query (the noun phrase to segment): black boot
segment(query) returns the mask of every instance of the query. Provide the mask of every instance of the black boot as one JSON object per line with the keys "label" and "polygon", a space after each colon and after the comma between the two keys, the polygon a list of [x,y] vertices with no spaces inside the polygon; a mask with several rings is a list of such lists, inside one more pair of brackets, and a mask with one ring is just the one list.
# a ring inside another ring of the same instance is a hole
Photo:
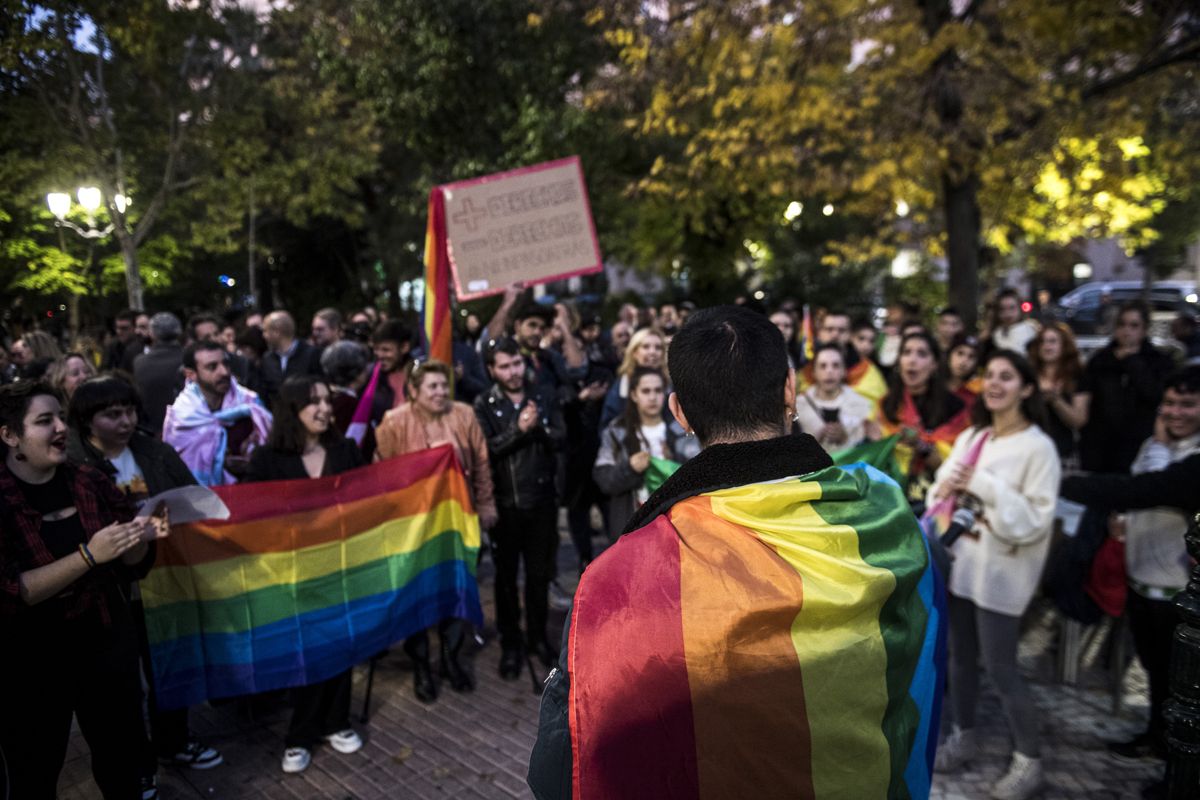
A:
{"label": "black boot", "polygon": [[448,679],[453,690],[459,692],[473,691],[476,685],[473,674],[463,666],[458,657],[465,638],[465,621],[453,619],[444,621],[439,627],[441,660],[440,669],[441,676]]}
{"label": "black boot", "polygon": [[431,703],[435,701],[438,695],[438,687],[431,668],[429,653],[428,634],[423,631],[405,640],[404,649],[412,660],[414,673],[414,693],[418,700],[424,703]]}
{"label": "black boot", "polygon": [[520,675],[524,658],[523,648],[502,643],[502,653],[499,665],[499,672],[502,679],[507,680],[516,680]]}

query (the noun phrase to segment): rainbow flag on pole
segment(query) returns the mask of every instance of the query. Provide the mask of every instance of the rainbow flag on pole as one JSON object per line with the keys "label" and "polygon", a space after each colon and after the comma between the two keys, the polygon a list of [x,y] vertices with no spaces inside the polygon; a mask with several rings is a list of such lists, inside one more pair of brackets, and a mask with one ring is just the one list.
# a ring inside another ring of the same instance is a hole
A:
{"label": "rainbow flag on pole", "polygon": [[213,698],[250,694],[325,680],[369,658],[394,642],[451,616],[483,623],[474,571],[481,533],[464,475],[450,446],[442,446],[326,478],[214,487],[232,513],[229,519],[176,526],[159,545],[156,564],[141,585],[159,708],[186,707]]}
{"label": "rainbow flag on pole", "polygon": [[805,303],[802,310],[802,316],[801,329],[803,341],[803,354],[806,361],[812,361],[814,354],[816,341],[814,325],[809,306]]}
{"label": "rainbow flag on pole", "polygon": [[806,476],[721,490],[685,499],[646,526],[625,536],[588,567],[577,590],[568,641],[569,711],[575,800],[645,797],[685,799],[712,797],[821,798],[925,798],[930,792],[945,664],[944,595],[915,518],[896,483],[868,465],[828,468]]}
{"label": "rainbow flag on pole", "polygon": [[451,275],[447,241],[445,213],[445,196],[442,188],[436,186],[430,192],[425,250],[425,291],[423,305],[423,346],[428,357],[453,366],[453,355],[450,289]]}

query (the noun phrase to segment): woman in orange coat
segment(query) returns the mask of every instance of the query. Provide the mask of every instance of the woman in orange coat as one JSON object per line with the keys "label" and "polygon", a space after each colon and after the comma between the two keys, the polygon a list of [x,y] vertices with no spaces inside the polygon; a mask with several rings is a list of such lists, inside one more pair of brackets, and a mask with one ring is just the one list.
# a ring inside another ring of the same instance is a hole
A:
{"label": "woman in orange coat", "polygon": [[[497,516],[486,440],[471,406],[452,401],[450,387],[451,369],[439,360],[413,361],[408,370],[407,387],[409,402],[387,412],[377,430],[375,460],[379,461],[408,453],[448,444],[453,447],[467,477],[481,527],[486,530],[496,523]],[[465,626],[462,620],[446,619],[439,624],[441,643],[441,675],[448,678],[455,691],[469,691],[475,687],[474,676],[459,663],[458,657],[465,635]],[[433,702],[439,691],[430,664],[428,633],[423,631],[408,638],[403,647],[414,663],[414,693],[423,702]]]}

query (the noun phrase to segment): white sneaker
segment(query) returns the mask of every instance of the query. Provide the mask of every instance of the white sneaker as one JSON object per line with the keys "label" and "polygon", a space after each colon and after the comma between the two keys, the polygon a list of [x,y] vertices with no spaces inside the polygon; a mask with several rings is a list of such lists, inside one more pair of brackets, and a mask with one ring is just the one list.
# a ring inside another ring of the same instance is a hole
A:
{"label": "white sneaker", "polygon": [[955,727],[949,736],[939,745],[935,760],[934,771],[941,773],[954,772],[976,756],[978,747],[974,729],[963,729]]}
{"label": "white sneaker", "polygon": [[310,751],[306,748],[295,747],[286,749],[282,761],[282,768],[283,772],[291,774],[302,772],[308,767],[311,761],[311,756]]}
{"label": "white sneaker", "polygon": [[991,796],[994,800],[1027,800],[1039,791],[1043,782],[1043,772],[1040,759],[1028,757],[1018,752],[1014,752],[1012,761],[1006,774],[992,787]]}
{"label": "white sneaker", "polygon": [[331,735],[327,736],[326,739],[334,749],[340,753],[349,754],[356,752],[362,748],[363,742],[359,734],[354,730],[349,728]]}

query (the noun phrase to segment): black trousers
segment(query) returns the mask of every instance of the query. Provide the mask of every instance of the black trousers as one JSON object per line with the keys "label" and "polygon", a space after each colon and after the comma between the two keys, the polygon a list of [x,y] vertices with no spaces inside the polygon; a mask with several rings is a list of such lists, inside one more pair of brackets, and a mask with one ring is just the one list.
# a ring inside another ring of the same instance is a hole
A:
{"label": "black trousers", "polygon": [[1163,717],[1163,707],[1169,695],[1169,679],[1170,657],[1175,626],[1181,621],[1173,600],[1154,600],[1146,598],[1131,589],[1127,593],[1126,606],[1138,658],[1148,675],[1150,694],[1150,715],[1149,734],[1165,747],[1165,723]]}
{"label": "black trousers", "polygon": [[21,635],[7,641],[0,676],[0,744],[8,773],[9,797],[24,800],[54,800],[71,733],[73,714],[90,749],[92,773],[105,800],[128,800],[140,797],[143,758],[148,746],[143,717],[136,631],[126,609],[119,609],[110,628],[103,628],[97,618],[90,617],[48,627],[39,642]]}
{"label": "black trousers", "polygon": [[189,738],[188,707],[161,712],[157,707],[153,667],[145,622],[143,605],[140,600],[134,600],[130,605],[138,636],[138,643],[147,687],[150,727],[150,744],[144,757],[143,773],[149,777],[157,773],[157,758],[167,758],[181,752],[186,748]]}
{"label": "black trousers", "polygon": [[351,670],[342,673],[324,681],[292,689],[293,714],[285,740],[285,748],[297,747],[310,748],[321,741],[324,737],[350,728]]}
{"label": "black trousers", "polygon": [[496,567],[495,592],[497,623],[503,648],[509,649],[521,646],[520,607],[518,596],[518,570],[523,560],[525,568],[525,590],[526,642],[538,645],[546,640],[549,583],[553,580],[558,541],[556,505],[548,505],[533,509],[499,508],[499,519],[491,534],[493,557]]}

